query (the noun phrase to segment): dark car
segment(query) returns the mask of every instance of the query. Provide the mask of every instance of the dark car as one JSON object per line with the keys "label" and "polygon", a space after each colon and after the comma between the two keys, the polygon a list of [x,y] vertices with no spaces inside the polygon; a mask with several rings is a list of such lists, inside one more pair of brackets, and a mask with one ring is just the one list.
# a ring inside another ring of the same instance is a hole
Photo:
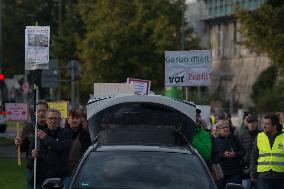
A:
{"label": "dark car", "polygon": [[[217,189],[205,163],[196,151],[188,147],[170,147],[148,146],[125,145],[107,146],[95,145],[89,148],[78,166],[69,189],[202,189]],[[42,185],[46,189],[58,189],[63,188],[62,180],[57,178],[58,179],[49,179]],[[227,189],[243,188],[240,185],[228,184]]]}
{"label": "dark car", "polygon": [[78,167],[71,184],[70,188],[75,189],[148,189],[202,189],[215,189],[214,182],[210,176],[206,166],[202,159],[192,150],[188,148],[174,147],[143,146],[129,145],[105,146],[95,145],[89,149],[85,156]]}
{"label": "dark car", "polygon": [[[197,151],[190,146],[191,141],[195,128],[195,118],[196,108],[194,104],[165,97],[156,95],[123,95],[110,98],[94,99],[89,101],[87,109],[90,134],[94,144],[87,150],[76,169],[69,189],[175,189],[217,189],[205,163]],[[57,178],[47,180],[42,186],[47,189],[63,188],[62,180]],[[242,188],[239,186],[232,186],[228,185],[228,188]]]}

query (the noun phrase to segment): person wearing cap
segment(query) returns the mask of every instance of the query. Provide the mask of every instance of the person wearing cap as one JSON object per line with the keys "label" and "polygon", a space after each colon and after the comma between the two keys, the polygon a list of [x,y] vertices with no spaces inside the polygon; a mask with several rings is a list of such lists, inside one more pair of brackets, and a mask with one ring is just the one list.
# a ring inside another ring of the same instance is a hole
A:
{"label": "person wearing cap", "polygon": [[284,189],[284,133],[283,133],[279,118],[276,114],[270,114],[265,114],[263,124],[264,122],[264,132],[262,132],[257,135],[255,143],[253,147],[250,165],[251,172],[250,173],[251,179],[254,183],[256,180],[257,189]]}
{"label": "person wearing cap", "polygon": [[243,132],[246,132],[247,128],[247,119],[249,115],[253,115],[253,113],[251,112],[244,112],[243,118],[243,122],[240,124],[239,128],[236,129],[234,133],[234,135],[238,136],[239,138],[239,135],[243,134]]}
{"label": "person wearing cap", "polygon": [[200,154],[208,165],[210,163],[211,159],[212,144],[211,139],[210,133],[206,131],[202,128],[200,118],[201,120],[201,111],[200,109],[196,109],[196,126],[194,135],[192,141],[192,147],[196,149]]}
{"label": "person wearing cap", "polygon": [[257,116],[255,115],[249,115],[246,120],[247,122],[247,129],[238,136],[241,143],[245,150],[245,155],[243,156],[242,163],[242,173],[241,171],[242,185],[243,185],[245,189],[250,189],[253,187],[253,183],[251,182],[250,175],[250,168],[249,170],[251,152],[253,147],[254,142],[256,137],[259,132],[258,127],[258,123]]}

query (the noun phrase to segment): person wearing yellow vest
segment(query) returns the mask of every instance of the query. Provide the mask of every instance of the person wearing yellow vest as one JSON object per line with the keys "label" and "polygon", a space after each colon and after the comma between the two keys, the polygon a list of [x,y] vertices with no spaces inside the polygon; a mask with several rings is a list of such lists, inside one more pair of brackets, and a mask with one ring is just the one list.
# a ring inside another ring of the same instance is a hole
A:
{"label": "person wearing yellow vest", "polygon": [[264,132],[259,133],[256,139],[252,152],[250,167],[251,170],[250,175],[253,182],[256,181],[257,189],[284,189],[284,134],[282,130],[282,126],[280,123],[279,117],[275,114],[268,114],[264,116],[263,125],[264,123]]}

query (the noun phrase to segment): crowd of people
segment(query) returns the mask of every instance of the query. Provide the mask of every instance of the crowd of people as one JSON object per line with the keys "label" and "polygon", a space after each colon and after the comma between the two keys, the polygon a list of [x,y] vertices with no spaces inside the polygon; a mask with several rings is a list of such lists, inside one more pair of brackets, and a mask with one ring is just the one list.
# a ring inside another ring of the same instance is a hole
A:
{"label": "crowd of people", "polygon": [[[211,117],[212,125],[211,129],[207,128],[204,121],[201,118],[201,110],[196,109],[196,126],[191,145],[197,150],[207,164],[218,189],[224,189],[227,183],[231,183],[242,184],[245,189],[272,189],[276,188],[280,189],[284,189],[284,137],[283,120],[280,114],[272,113],[266,114],[263,119],[263,130],[259,130],[259,121],[257,115],[252,112],[245,112],[240,127],[234,127],[231,120],[231,115],[227,113],[222,113],[215,117]],[[64,127],[60,126],[61,120],[61,115],[59,111],[54,109],[48,109],[48,104],[44,101],[39,101],[37,105],[37,110],[35,113],[37,117],[37,130],[35,131],[35,123],[28,123],[24,125],[21,136],[15,138],[15,145],[20,146],[21,151],[25,152],[27,160],[27,189],[34,189],[34,162],[36,158],[36,188],[40,189],[45,179],[55,177],[62,178],[65,188],[69,185],[72,179],[71,175],[82,155],[91,144],[86,113],[80,109],[76,111],[70,111]],[[37,143],[35,146],[35,134],[37,138]]]}
{"label": "crowd of people", "polygon": [[[67,188],[71,181],[71,175],[76,165],[85,151],[91,144],[91,140],[88,131],[86,115],[83,111],[70,111],[68,117],[66,120],[64,128],[60,127],[61,119],[61,115],[59,111],[54,109],[48,109],[48,104],[44,101],[39,101],[37,105],[37,109],[36,113],[37,117],[37,131],[35,132],[35,123],[29,123],[24,125],[21,137],[15,137],[15,144],[21,146],[21,151],[26,153],[27,165],[27,189],[34,189],[34,161],[37,160],[36,167],[36,188],[40,189],[45,179],[56,177],[62,178],[65,187]],[[38,139],[37,144],[35,147],[35,133]]]}
{"label": "crowd of people", "polygon": [[280,113],[269,113],[264,116],[263,121],[263,130],[259,130],[259,121],[257,115],[253,112],[245,112],[243,118],[241,125],[238,127],[233,127],[230,114],[222,113],[219,115],[211,118],[211,120],[213,125],[209,131],[200,116],[201,112],[198,108],[196,111],[196,131],[193,140],[192,145],[201,155],[209,167],[218,189],[224,189],[227,183],[242,184],[245,189],[284,189],[284,126],[283,128],[284,123]]}

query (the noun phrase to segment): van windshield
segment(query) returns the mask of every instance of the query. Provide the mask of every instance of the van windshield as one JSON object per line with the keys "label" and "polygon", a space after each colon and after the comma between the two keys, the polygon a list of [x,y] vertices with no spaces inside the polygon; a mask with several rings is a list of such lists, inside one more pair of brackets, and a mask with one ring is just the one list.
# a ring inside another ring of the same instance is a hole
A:
{"label": "van windshield", "polygon": [[73,184],[72,188],[78,188],[82,189],[84,188],[107,189],[150,189],[204,189],[213,188],[213,185],[207,174],[205,169],[196,155],[179,153],[141,151],[109,151],[107,152],[104,151],[100,152],[91,152],[82,166]]}

